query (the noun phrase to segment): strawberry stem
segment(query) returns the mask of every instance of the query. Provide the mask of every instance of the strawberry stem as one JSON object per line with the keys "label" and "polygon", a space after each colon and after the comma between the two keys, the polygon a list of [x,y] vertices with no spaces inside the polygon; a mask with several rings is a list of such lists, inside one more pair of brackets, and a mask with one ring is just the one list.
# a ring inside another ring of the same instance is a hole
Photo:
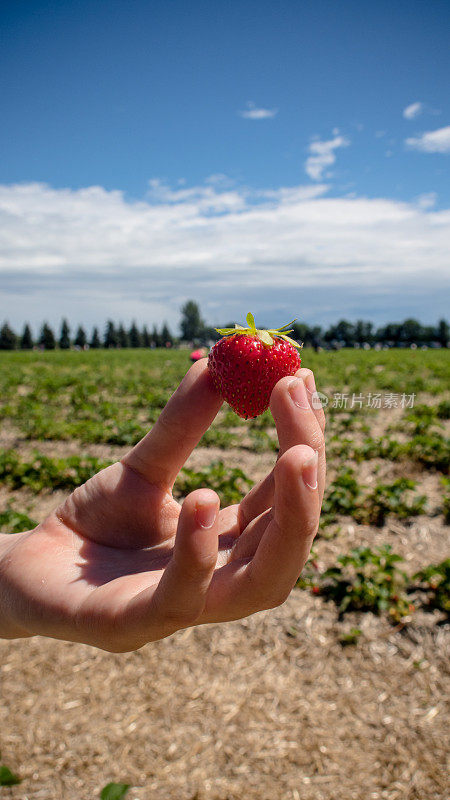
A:
{"label": "strawberry stem", "polygon": [[234,328],[214,329],[224,337],[235,335],[245,335],[256,336],[265,346],[269,347],[273,345],[275,337],[283,339],[296,348],[303,347],[298,343],[287,335],[293,331],[293,329],[285,330],[296,321],[296,319],[278,329],[257,329],[253,315],[250,311],[246,317],[248,328],[242,326],[235,323]]}

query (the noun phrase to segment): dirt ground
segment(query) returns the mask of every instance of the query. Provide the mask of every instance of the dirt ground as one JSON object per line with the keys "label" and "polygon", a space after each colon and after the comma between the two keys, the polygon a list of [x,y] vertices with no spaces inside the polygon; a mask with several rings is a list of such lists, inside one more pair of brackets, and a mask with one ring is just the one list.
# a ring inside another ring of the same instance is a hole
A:
{"label": "dirt ground", "polygon": [[[446,758],[448,754],[449,630],[430,614],[416,613],[409,624],[396,628],[372,614],[351,614],[340,623],[334,605],[297,588],[282,607],[237,622],[188,630],[129,655],[108,654],[86,646],[41,639],[0,643],[1,685],[0,726],[1,761],[22,777],[22,784],[0,791],[0,796],[20,800],[88,800],[99,797],[101,788],[111,780],[132,784],[126,800],[424,800],[448,800]],[[365,541],[372,546],[388,542],[405,558],[405,569],[410,573],[449,554],[448,531],[438,513],[439,476],[428,473],[418,488],[430,497],[428,516],[416,517],[412,523],[391,520],[381,529],[356,525],[352,519],[343,519],[333,538],[320,538],[315,546],[320,567],[331,565],[337,554]],[[272,466],[275,455],[210,449],[198,449],[188,465],[197,469],[218,457],[242,468],[256,480]],[[15,492],[15,506],[39,520],[64,497],[63,493],[32,495],[24,491]],[[35,446],[55,456],[77,451],[75,443],[22,443],[13,431],[5,431],[3,446],[15,446],[24,454]],[[124,450],[101,445],[81,448],[83,452],[107,458],[119,457]],[[355,626],[363,630],[357,645],[343,647],[339,638]],[[377,462],[359,466],[358,480],[369,482]],[[397,477],[396,466],[380,462],[378,477]]]}

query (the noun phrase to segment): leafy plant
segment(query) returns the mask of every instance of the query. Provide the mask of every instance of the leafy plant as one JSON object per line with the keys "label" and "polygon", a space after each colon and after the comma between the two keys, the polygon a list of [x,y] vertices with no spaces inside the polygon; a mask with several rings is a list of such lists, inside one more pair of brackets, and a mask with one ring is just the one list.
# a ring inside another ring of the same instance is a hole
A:
{"label": "leafy plant", "polygon": [[443,419],[445,420],[450,419],[450,400],[443,400],[438,404],[437,411],[437,415],[439,419]]}
{"label": "leafy plant", "polygon": [[249,448],[252,452],[258,452],[256,453],[271,451],[276,452],[278,449],[278,441],[270,436],[266,430],[262,429],[255,429],[250,431],[251,444]]}
{"label": "leafy plant", "polygon": [[0,481],[15,489],[25,486],[37,493],[48,487],[54,489],[73,489],[86,481],[102,469],[110,465],[111,461],[103,461],[90,456],[71,456],[67,458],[51,458],[35,450],[30,461],[22,460],[14,450],[0,450]]}
{"label": "leafy plant", "polygon": [[354,471],[350,468],[344,468],[329,486],[325,494],[322,506],[321,526],[334,522],[339,515],[352,515],[361,495],[361,490],[354,476]]}
{"label": "leafy plant", "polygon": [[418,404],[411,412],[406,415],[406,420],[413,425],[413,435],[419,435],[427,432],[431,425],[436,424],[437,416],[437,410],[435,407],[423,404]]}
{"label": "leafy plant", "polygon": [[343,633],[339,636],[339,642],[343,647],[352,645],[356,645],[362,633],[361,629],[354,627],[352,627],[349,632]]}
{"label": "leafy plant", "polygon": [[442,508],[444,519],[447,524],[450,524],[450,478],[443,477],[441,482],[442,482],[444,488],[444,492]]}
{"label": "leafy plant", "polygon": [[5,765],[0,765],[0,786],[12,786],[21,783],[21,779],[15,774]]}
{"label": "leafy plant", "polygon": [[121,800],[127,794],[131,784],[116,783],[112,782],[105,786],[102,790],[100,794],[100,800]]}
{"label": "leafy plant", "polygon": [[210,488],[217,492],[222,505],[226,505],[239,503],[243,496],[253,485],[253,481],[239,468],[227,468],[221,460],[213,462],[209,467],[199,471],[195,471],[187,468],[183,468],[175,484],[177,493],[184,496],[196,489],[204,487]]}
{"label": "leafy plant", "polygon": [[255,431],[265,430],[267,428],[273,428],[274,422],[271,412],[267,410],[257,417],[250,420],[249,425],[250,430]]}
{"label": "leafy plant", "polygon": [[448,473],[450,462],[450,440],[437,433],[433,433],[414,436],[402,449],[402,454],[408,456],[429,468],[433,467],[445,473]]}
{"label": "leafy plant", "polygon": [[403,478],[398,479],[390,484],[378,484],[369,494],[362,492],[366,487],[359,485],[351,468],[344,468],[326,490],[322,507],[321,525],[324,526],[333,522],[341,515],[352,516],[356,521],[381,526],[389,514],[404,519],[424,512],[426,501],[426,497],[422,495],[409,498],[406,493],[410,493],[416,485],[413,481]]}
{"label": "leafy plant", "polygon": [[427,600],[426,607],[430,609],[438,609],[448,614],[450,613],[450,558],[437,564],[428,566],[414,575],[412,578],[420,583],[420,590],[426,593]]}
{"label": "leafy plant", "polygon": [[217,447],[223,449],[227,449],[234,446],[237,446],[237,441],[235,436],[231,432],[218,427],[212,427],[205,432],[200,442],[201,446],[210,447]]}
{"label": "leafy plant", "polygon": [[400,555],[393,553],[389,544],[372,550],[368,547],[361,547],[351,550],[350,554],[340,555],[337,560],[338,566],[329,568],[325,572],[302,580],[304,585],[309,585],[314,592],[334,601],[338,607],[340,616],[351,610],[371,611],[377,614],[387,612],[392,621],[398,622],[413,610],[406,595],[406,575],[396,565],[403,560]]}
{"label": "leafy plant", "polygon": [[18,511],[9,504],[3,512],[0,512],[0,531],[6,533],[14,533],[26,531],[35,528],[38,523],[32,519],[26,514]]}
{"label": "leafy plant", "polygon": [[341,458],[353,459],[358,463],[366,460],[379,458],[397,461],[410,459],[422,464],[428,468],[433,468],[448,473],[450,463],[450,441],[437,431],[432,431],[414,435],[407,442],[400,442],[385,435],[376,440],[367,436],[359,446],[350,439],[342,439],[336,436],[331,439],[331,447],[333,454]]}
{"label": "leafy plant", "polygon": [[364,501],[360,507],[356,509],[354,515],[357,520],[378,526],[382,526],[388,515],[394,515],[399,518],[403,519],[423,513],[427,499],[424,495],[414,497],[409,501],[405,496],[405,492],[411,492],[415,487],[415,482],[405,478],[400,478],[389,484],[378,484],[369,495],[365,497]]}

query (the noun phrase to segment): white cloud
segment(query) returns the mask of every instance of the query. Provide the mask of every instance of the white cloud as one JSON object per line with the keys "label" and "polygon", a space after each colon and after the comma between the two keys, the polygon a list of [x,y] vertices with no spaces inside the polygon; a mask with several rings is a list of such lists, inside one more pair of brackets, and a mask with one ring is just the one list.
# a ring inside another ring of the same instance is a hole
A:
{"label": "white cloud", "polygon": [[255,120],[259,120],[271,118],[275,117],[278,112],[278,109],[270,109],[261,107],[257,107],[254,102],[249,101],[245,110],[239,112],[240,116],[247,119]]}
{"label": "white cloud", "polygon": [[420,195],[415,199],[419,207],[424,210],[429,209],[435,206],[437,201],[437,192],[427,192],[429,193],[424,193]]}
{"label": "white cloud", "polygon": [[312,180],[322,181],[324,170],[336,162],[335,150],[350,145],[349,139],[341,135],[335,135],[333,139],[325,141],[315,140],[310,143],[309,150],[310,154],[305,163],[305,171]]}
{"label": "white cloud", "polygon": [[234,185],[235,181],[228,176],[223,173],[214,173],[205,178],[205,183],[217,186],[223,188],[227,187],[228,188]]}
{"label": "white cloud", "polygon": [[404,108],[403,113],[403,117],[408,120],[414,119],[420,115],[424,110],[424,104],[420,102],[415,102]]}
{"label": "white cloud", "polygon": [[1,308],[18,328],[27,318],[36,325],[46,317],[55,325],[64,314],[75,323],[97,324],[111,315],[114,319],[177,323],[182,300],[195,297],[210,323],[241,319],[250,307],[269,324],[280,324],[291,314],[322,322],[347,315],[380,318],[445,314],[445,282],[450,234],[450,210],[430,210],[431,197],[409,203],[379,198],[326,196],[327,185],[285,187],[266,191],[205,185],[172,189],[159,181],[152,181],[148,199],[128,202],[122,193],[95,186],[77,190],[53,188],[44,184],[0,185],[0,262]]}
{"label": "white cloud", "polygon": [[448,126],[432,131],[425,132],[416,137],[413,137],[406,139],[406,145],[411,148],[427,153],[450,153],[450,126]]}

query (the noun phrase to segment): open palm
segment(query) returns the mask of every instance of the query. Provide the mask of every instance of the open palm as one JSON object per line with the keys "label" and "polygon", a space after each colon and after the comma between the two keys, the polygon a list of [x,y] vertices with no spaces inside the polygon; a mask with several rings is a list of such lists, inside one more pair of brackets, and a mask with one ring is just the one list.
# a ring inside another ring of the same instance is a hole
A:
{"label": "open palm", "polygon": [[238,618],[282,603],[291,590],[307,558],[318,523],[325,471],[322,409],[312,409],[303,378],[311,390],[312,372],[302,369],[297,374],[301,379],[283,378],[272,391],[271,404],[280,442],[280,454],[274,469],[238,504],[219,510],[219,497],[208,488],[192,491],[181,506],[171,495],[177,474],[220,408],[221,400],[210,381],[205,359],[192,366],[149,434],[120,461],[99,473],[77,490],[35,530],[2,539],[0,572],[7,636],[30,636],[38,634],[87,643],[112,651],[130,651],[190,625]]}

